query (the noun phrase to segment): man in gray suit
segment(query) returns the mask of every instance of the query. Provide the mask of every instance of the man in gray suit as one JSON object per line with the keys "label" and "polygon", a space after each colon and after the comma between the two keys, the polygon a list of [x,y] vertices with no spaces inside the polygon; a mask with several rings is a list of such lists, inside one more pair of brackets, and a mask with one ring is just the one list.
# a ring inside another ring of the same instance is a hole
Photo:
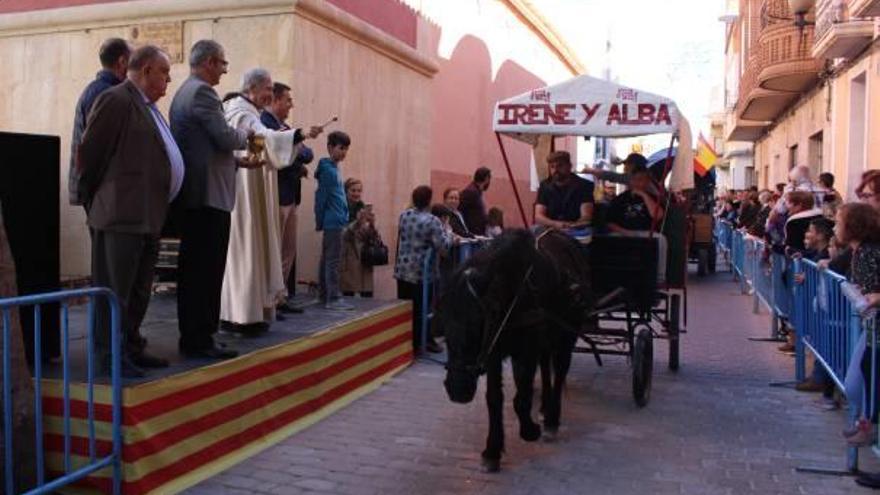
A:
{"label": "man in gray suit", "polygon": [[219,346],[212,337],[219,327],[220,297],[226,263],[232,209],[235,201],[236,162],[233,151],[247,148],[249,134],[227,126],[220,98],[213,88],[227,71],[228,63],[221,45],[211,40],[200,40],[193,45],[189,60],[191,74],[176,93],[170,109],[171,129],[182,151],[186,168],[186,177],[176,205],[180,220],[181,241],[178,262],[177,296],[180,337],[179,349],[187,357],[234,358],[238,353]]}
{"label": "man in gray suit", "polygon": [[[80,173],[79,189],[88,213],[88,223],[93,232],[92,253],[92,277],[95,285],[112,289],[120,303],[123,345],[122,374],[126,377],[144,376],[143,367],[166,367],[168,361],[146,354],[139,329],[149,303],[160,234],[171,202],[178,194],[184,179],[183,158],[171,134],[170,128],[154,103],[165,95],[170,78],[169,57],[156,46],[146,45],[132,54],[128,70],[128,81],[102,93],[94,103],[78,153],[76,165]],[[103,371],[108,373],[110,361],[110,337],[109,312],[103,304],[98,306],[96,344]]]}

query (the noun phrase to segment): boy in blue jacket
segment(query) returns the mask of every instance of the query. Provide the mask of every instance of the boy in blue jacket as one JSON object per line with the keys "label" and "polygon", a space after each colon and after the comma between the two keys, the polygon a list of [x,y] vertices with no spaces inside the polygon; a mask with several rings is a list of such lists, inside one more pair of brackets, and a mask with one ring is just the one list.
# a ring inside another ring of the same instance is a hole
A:
{"label": "boy in blue jacket", "polygon": [[320,293],[326,309],[336,310],[351,310],[355,308],[343,300],[340,288],[340,268],[342,245],[342,232],[349,219],[348,206],[339,165],[345,158],[350,144],[350,137],[342,131],[334,131],[328,135],[328,156],[319,161],[315,174],[318,185],[315,196],[316,231],[323,231],[322,248],[320,266]]}

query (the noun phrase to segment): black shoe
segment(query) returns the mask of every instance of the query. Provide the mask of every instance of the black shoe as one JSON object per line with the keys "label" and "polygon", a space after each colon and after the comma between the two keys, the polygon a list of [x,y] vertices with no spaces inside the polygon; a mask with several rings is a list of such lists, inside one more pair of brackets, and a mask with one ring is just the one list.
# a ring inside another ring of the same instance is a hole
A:
{"label": "black shoe", "polygon": [[142,352],[147,346],[148,342],[146,338],[141,335],[137,335],[128,338],[128,346],[136,352]]}
{"label": "black shoe", "polygon": [[[180,354],[187,354],[190,350],[199,348],[195,347],[187,346],[182,340],[178,340],[178,349]],[[223,342],[217,341],[213,339],[213,344],[209,344],[209,346],[215,346],[221,349],[227,348],[227,344]]]}
{"label": "black shoe", "polygon": [[301,314],[305,311],[301,308],[296,307],[288,303],[284,303],[276,306],[276,310],[280,313],[287,314]]}
{"label": "black shoe", "polygon": [[426,345],[426,348],[427,352],[437,354],[437,353],[441,353],[443,352],[443,348],[438,343],[433,341],[429,341]]}
{"label": "black shoe", "polygon": [[[121,360],[121,377],[125,379],[134,379],[146,377],[146,372],[131,361],[129,357],[124,356]],[[102,366],[102,374],[106,376],[112,376],[112,367],[109,363]]]}
{"label": "black shoe", "polygon": [[182,352],[186,357],[195,358],[222,359],[230,359],[238,356],[238,352],[233,350],[222,348],[216,345],[212,345],[212,346],[199,349],[183,349]]}
{"label": "black shoe", "polygon": [[880,489],[880,473],[865,473],[857,477],[855,481],[858,485],[874,489]]}
{"label": "black shoe", "polygon": [[250,338],[254,337],[258,337],[268,331],[270,327],[269,323],[265,322],[260,322],[245,324],[234,323],[226,321],[222,321],[220,327],[223,332],[230,333],[238,337],[246,337]]}
{"label": "black shoe", "polygon": [[134,354],[130,356],[131,362],[137,366],[143,368],[166,368],[169,366],[169,362],[165,359],[149,354],[143,351],[138,354]]}

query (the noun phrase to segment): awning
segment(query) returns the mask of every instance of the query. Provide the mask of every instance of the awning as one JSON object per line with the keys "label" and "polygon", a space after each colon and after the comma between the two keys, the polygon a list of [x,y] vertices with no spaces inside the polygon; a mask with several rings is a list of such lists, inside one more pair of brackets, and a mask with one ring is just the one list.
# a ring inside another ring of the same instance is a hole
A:
{"label": "awning", "polygon": [[561,136],[584,136],[618,138],[667,133],[677,135],[682,151],[677,157],[670,178],[670,188],[676,191],[693,187],[693,141],[689,124],[680,112],[675,102],[668,98],[589,76],[583,75],[555,85],[536,89],[497,103],[494,110],[493,125],[495,132],[535,145],[540,135]]}

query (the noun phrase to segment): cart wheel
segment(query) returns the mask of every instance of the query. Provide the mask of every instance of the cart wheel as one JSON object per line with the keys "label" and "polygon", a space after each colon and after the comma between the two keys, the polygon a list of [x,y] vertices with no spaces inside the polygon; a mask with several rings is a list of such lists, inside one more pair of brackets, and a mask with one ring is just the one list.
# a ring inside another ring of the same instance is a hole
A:
{"label": "cart wheel", "polygon": [[716,273],[717,253],[717,246],[713,243],[709,249],[708,270],[710,274]]}
{"label": "cart wheel", "polygon": [[652,378],[653,356],[653,350],[652,333],[650,329],[646,327],[642,327],[637,333],[632,351],[633,379],[633,394],[636,404],[640,407],[646,406],[649,401]]}
{"label": "cart wheel", "polygon": [[709,254],[707,249],[702,248],[698,250],[698,276],[704,276],[708,273],[709,269]]}
{"label": "cart wheel", "polygon": [[680,320],[681,296],[677,295],[672,295],[670,305],[670,318],[668,323],[669,359],[668,366],[671,371],[678,371],[680,358]]}

